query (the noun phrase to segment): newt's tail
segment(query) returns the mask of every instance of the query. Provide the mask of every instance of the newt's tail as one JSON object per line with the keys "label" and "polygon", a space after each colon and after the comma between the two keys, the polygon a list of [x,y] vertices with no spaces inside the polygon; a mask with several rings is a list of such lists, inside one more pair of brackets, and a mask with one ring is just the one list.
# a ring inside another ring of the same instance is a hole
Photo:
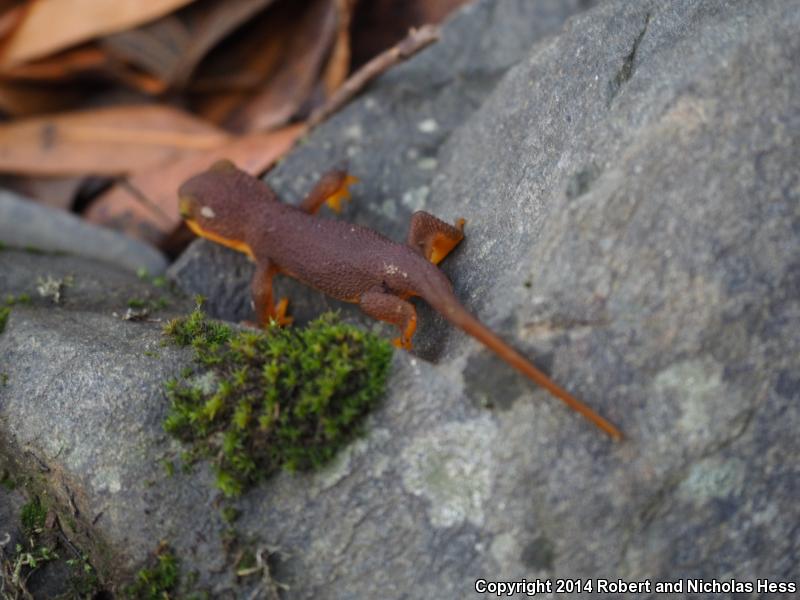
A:
{"label": "newt's tail", "polygon": [[521,372],[531,380],[548,391],[602,430],[616,441],[620,441],[623,437],[621,432],[611,423],[586,405],[575,398],[559,386],[524,357],[474,317],[452,297],[443,307],[441,302],[430,302],[446,319],[482,343],[498,355],[503,360]]}

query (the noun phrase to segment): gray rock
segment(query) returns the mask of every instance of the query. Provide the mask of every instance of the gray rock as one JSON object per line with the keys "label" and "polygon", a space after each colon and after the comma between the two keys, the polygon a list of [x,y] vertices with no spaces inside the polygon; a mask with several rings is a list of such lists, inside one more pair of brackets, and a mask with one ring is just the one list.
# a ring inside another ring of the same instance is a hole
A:
{"label": "gray rock", "polygon": [[[27,295],[31,301],[13,305],[4,331],[0,336],[0,454],[21,481],[31,480],[30,493],[48,497],[48,504],[60,510],[61,524],[76,544],[88,552],[102,575],[130,571],[156,548],[163,523],[142,522],[145,499],[158,498],[167,477],[158,463],[168,445],[159,429],[166,402],[164,383],[189,363],[189,357],[171,347],[162,347],[161,328],[165,320],[190,309],[191,303],[113,266],[76,257],[5,249],[0,254],[0,297]],[[132,300],[151,306],[140,320],[124,320]],[[210,488],[187,485],[185,494],[208,495]],[[129,532],[135,519],[138,534],[129,539]],[[57,303],[50,292],[56,288],[61,292]],[[166,308],[157,308],[163,300],[170,303]],[[50,281],[49,291],[42,286],[44,281]]]}
{"label": "gray rock", "polygon": [[0,190],[0,241],[5,245],[23,248],[32,248],[48,252],[63,252],[105,262],[134,272],[142,268],[154,275],[163,273],[167,265],[165,257],[152,247],[107,229],[95,226],[69,213],[53,209],[22,198],[10,192]]}
{"label": "gray rock", "polygon": [[[418,345],[435,363],[397,352],[387,399],[369,421],[368,433],[319,474],[277,476],[239,500],[238,537],[270,553],[270,572],[296,598],[469,596],[477,579],[502,580],[577,578],[670,581],[680,578],[797,581],[800,549],[797,496],[800,296],[799,239],[800,72],[795,65],[800,49],[800,12],[795,1],[609,2],[570,20],[559,35],[540,42],[510,40],[535,10],[567,10],[545,2],[479,2],[452,22],[442,43],[381,78],[364,96],[316,132],[269,177],[286,199],[299,199],[319,174],[344,155],[363,181],[344,217],[402,238],[409,213],[420,206],[448,220],[467,217],[467,238],[444,265],[460,297],[479,317],[553,373],[558,381],[621,426],[628,439],[616,445],[429,312],[423,312]],[[8,329],[0,338],[0,364],[8,365],[11,385],[0,394],[1,434],[38,452],[71,486],[82,514],[101,517],[90,529],[124,570],[141,563],[158,538],[168,538],[213,594],[237,596],[220,543],[223,532],[206,470],[169,479],[152,465],[175,448],[158,431],[164,408],[160,381],[184,363],[186,356],[169,348],[153,363],[139,352],[158,339],[157,327],[112,323],[99,311],[73,311],[68,319],[34,308],[13,310]],[[249,318],[245,295],[249,268],[239,257],[198,242],[172,271],[188,291],[210,294],[213,305],[233,319]],[[291,288],[294,311],[300,318],[322,301]],[[516,50],[526,48],[524,59],[501,78]],[[104,369],[105,383],[88,374]]]}

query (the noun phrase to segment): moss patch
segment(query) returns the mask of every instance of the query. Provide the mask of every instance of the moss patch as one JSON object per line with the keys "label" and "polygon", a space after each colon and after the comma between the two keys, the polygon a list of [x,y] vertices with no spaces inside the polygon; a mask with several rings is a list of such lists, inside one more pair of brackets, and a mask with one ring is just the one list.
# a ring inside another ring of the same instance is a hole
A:
{"label": "moss patch", "polygon": [[8,319],[10,315],[10,307],[0,307],[0,333],[2,333],[5,329]]}
{"label": "moss patch", "polygon": [[17,304],[31,304],[31,297],[27,294],[21,294],[17,296],[9,295],[5,297],[3,302],[0,306],[0,333],[4,332],[11,311],[11,307]]}
{"label": "moss patch", "polygon": [[155,557],[154,564],[137,572],[134,583],[124,589],[124,597],[140,600],[161,600],[173,597],[172,592],[174,592],[180,582],[180,575],[179,562],[167,546],[161,546]]}
{"label": "moss patch", "polygon": [[47,509],[42,504],[39,498],[36,497],[24,505],[21,510],[21,522],[27,534],[31,534],[44,528],[47,514]]}
{"label": "moss patch", "polygon": [[182,380],[168,382],[168,393],[171,404],[164,426],[167,432],[192,446],[193,455],[211,458],[216,471],[218,487],[228,496],[237,496],[248,486],[281,468],[292,471],[318,468],[358,434],[366,415],[383,393],[393,348],[387,342],[353,327],[340,323],[334,314],[326,314],[303,328],[282,328],[275,325],[263,331],[234,331],[224,324],[209,320],[198,307],[189,317],[170,322],[164,330],[176,344],[193,346],[197,369]]}

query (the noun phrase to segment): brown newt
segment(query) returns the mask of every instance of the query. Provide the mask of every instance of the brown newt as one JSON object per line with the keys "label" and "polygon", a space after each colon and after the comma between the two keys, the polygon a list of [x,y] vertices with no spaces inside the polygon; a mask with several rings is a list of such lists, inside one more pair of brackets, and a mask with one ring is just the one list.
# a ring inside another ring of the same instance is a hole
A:
{"label": "brown newt", "polygon": [[256,269],[250,288],[258,322],[263,325],[273,319],[284,325],[292,320],[286,315],[287,299],[282,299],[276,306],[273,301],[272,280],[277,273],[288,275],[334,298],[356,304],[368,315],[399,327],[400,335],[393,343],[409,351],[417,325],[416,310],[408,298],[421,297],[450,322],[478,340],[509,364],[583,416],[617,441],[623,436],[615,426],[564,390],[467,311],[455,296],[450,281],[436,265],[448,255],[464,237],[464,219],[451,226],[423,210],[413,213],[405,244],[395,242],[375,231],[355,224],[316,217],[316,213],[325,202],[337,212],[341,201],[349,196],[348,186],[356,180],[341,170],[326,173],[298,207],[282,203],[273,190],[262,181],[238,169],[230,161],[219,161],[207,171],[190,178],[179,188],[180,211],[190,229],[198,235],[246,254],[256,263]]}

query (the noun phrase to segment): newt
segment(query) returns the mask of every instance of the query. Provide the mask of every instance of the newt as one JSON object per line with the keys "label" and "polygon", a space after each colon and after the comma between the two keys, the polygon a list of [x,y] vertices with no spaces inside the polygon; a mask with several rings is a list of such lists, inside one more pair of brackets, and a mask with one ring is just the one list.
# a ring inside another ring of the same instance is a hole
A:
{"label": "newt", "polygon": [[271,321],[288,325],[287,298],[274,303],[272,281],[276,274],[288,275],[338,300],[356,304],[369,316],[396,326],[400,334],[393,344],[410,351],[417,324],[416,309],[408,299],[419,296],[451,323],[479,341],[505,361],[616,440],[622,440],[622,434],[615,426],[563,389],[470,313],[456,298],[451,282],[437,266],[464,238],[464,218],[451,225],[424,211],[417,211],[412,215],[405,244],[398,243],[371,229],[342,221],[321,218],[315,215],[324,203],[338,213],[342,200],[349,198],[348,187],[357,180],[340,169],[324,174],[298,207],[283,203],[266,183],[238,169],[230,161],[219,161],[208,170],[189,179],[179,188],[179,209],[188,227],[197,235],[244,253],[254,261],[256,268],[251,285],[253,307],[259,324],[264,325]]}

